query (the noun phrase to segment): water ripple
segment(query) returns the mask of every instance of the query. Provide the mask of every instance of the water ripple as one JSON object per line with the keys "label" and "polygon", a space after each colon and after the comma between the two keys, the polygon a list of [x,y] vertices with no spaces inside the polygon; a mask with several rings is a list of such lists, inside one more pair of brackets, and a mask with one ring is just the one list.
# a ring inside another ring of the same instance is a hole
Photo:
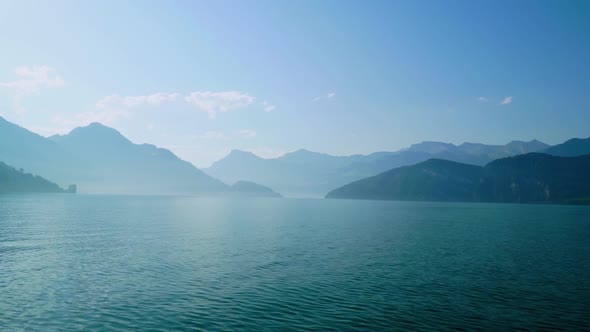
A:
{"label": "water ripple", "polygon": [[583,207],[535,206],[473,204],[467,209],[460,204],[286,200],[228,200],[182,197],[136,197],[24,195],[0,197],[0,330],[62,331],[95,330],[205,331],[220,330],[265,331],[520,330],[590,330],[590,209]]}

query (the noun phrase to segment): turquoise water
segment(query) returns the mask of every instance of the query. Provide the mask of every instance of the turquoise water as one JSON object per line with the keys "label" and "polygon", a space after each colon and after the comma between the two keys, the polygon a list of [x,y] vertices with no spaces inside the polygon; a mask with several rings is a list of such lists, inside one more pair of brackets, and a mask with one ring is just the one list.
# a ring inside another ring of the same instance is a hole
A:
{"label": "turquoise water", "polygon": [[62,195],[0,196],[0,331],[107,330],[248,330],[252,331],[339,330],[344,331],[478,329],[590,329],[590,207],[554,206],[273,199],[236,199],[177,197],[133,197]]}

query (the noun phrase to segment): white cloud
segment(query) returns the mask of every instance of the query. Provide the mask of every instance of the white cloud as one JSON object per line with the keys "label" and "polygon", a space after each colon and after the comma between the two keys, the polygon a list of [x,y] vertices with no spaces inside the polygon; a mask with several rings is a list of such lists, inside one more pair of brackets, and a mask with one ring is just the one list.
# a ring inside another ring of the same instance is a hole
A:
{"label": "white cloud", "polygon": [[330,99],[334,98],[336,94],[333,92],[331,92],[324,95],[316,96],[318,97],[313,98],[313,101],[318,101],[324,99]]}
{"label": "white cloud", "polygon": [[57,73],[55,69],[49,66],[21,66],[14,69],[14,73],[18,78],[17,80],[8,82],[1,82],[0,86],[13,89],[20,93],[27,94],[31,94],[39,91],[41,87],[56,88],[66,85],[64,81]]}
{"label": "white cloud", "polygon": [[43,88],[59,88],[65,86],[65,81],[61,78],[53,67],[47,66],[21,66],[14,69],[14,73],[17,77],[17,80],[6,82],[0,82],[0,87],[11,90],[13,94],[13,100],[15,111],[21,113],[25,111],[25,110],[21,103],[22,99],[26,96],[38,93]]}
{"label": "white cloud", "polygon": [[[255,97],[236,91],[208,92],[195,91],[189,94],[184,97],[184,101],[200,110],[208,113],[211,118],[214,118],[216,113],[220,112],[224,112],[249,106],[254,102]],[[176,92],[172,93],[158,92],[150,95],[136,96],[125,96],[113,95],[107,96],[101,99],[96,103],[96,107],[100,109],[130,109],[145,106],[156,106],[168,102],[173,102],[180,99],[181,94]],[[265,101],[261,103],[265,112],[272,112],[276,107]]]}
{"label": "white cloud", "polygon": [[503,105],[507,105],[512,103],[513,99],[513,97],[511,96],[507,96],[509,97],[504,98],[500,104]]}
{"label": "white cloud", "polygon": [[176,101],[180,95],[179,93],[174,93],[159,92],[148,95],[132,96],[125,96],[113,95],[107,96],[99,100],[96,104],[97,108],[105,109],[116,108],[134,108],[144,106],[157,106],[163,103]]}
{"label": "white cloud", "polygon": [[[86,125],[92,122],[98,122],[109,126],[118,125],[119,119],[132,119],[141,107],[155,107],[164,104],[178,101],[182,101],[194,106],[208,113],[210,117],[214,117],[215,113],[222,112],[245,107],[253,103],[255,98],[246,94],[234,91],[227,91],[225,92],[193,92],[182,98],[182,94],[177,92],[158,92],[146,95],[128,96],[122,96],[115,94],[103,97],[95,103],[95,109],[79,113],[73,116],[58,116],[54,117],[53,122],[61,127],[68,126],[81,126]],[[212,131],[208,131],[201,135],[194,137],[206,139],[222,139],[226,140],[238,135],[245,137],[252,137],[256,135],[255,131],[249,132],[237,132],[233,134],[227,135],[222,132]],[[274,109],[274,105],[271,105],[265,102],[263,105],[267,111]],[[153,122],[148,125],[147,130],[153,130],[155,126]]]}
{"label": "white cloud", "polygon": [[206,91],[204,92],[199,91],[191,93],[185,97],[185,101],[200,110],[208,113],[210,118],[214,118],[217,112],[227,112],[231,110],[247,107],[254,102],[255,98],[249,95],[236,91],[230,91],[214,92]]}
{"label": "white cloud", "polygon": [[482,102],[487,102],[490,100],[487,97],[481,96],[477,98],[477,101]]}
{"label": "white cloud", "polygon": [[268,101],[263,101],[262,104],[263,108],[265,112],[273,112],[271,111],[275,110],[275,105],[273,105],[267,102]]}
{"label": "white cloud", "polygon": [[121,96],[116,94],[104,97],[99,100],[95,104],[97,110],[79,113],[72,119],[65,120],[74,125],[85,125],[92,122],[98,122],[107,125],[113,125],[119,118],[131,118],[138,108],[149,106],[154,107],[166,103],[173,102],[180,99],[181,95],[179,93],[157,92],[152,94],[132,96]]}
{"label": "white cloud", "polygon": [[256,131],[249,129],[242,129],[237,132],[238,135],[244,138],[251,138],[256,137],[257,133]]}

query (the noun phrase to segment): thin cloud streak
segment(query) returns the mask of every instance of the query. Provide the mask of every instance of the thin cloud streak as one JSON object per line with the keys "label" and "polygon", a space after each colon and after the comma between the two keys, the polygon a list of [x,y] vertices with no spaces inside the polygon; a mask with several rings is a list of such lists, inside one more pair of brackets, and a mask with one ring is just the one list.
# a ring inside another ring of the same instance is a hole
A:
{"label": "thin cloud streak", "polygon": [[316,96],[318,97],[313,98],[314,103],[315,102],[319,101],[323,99],[330,99],[334,98],[336,94],[333,92],[331,92],[324,95]]}
{"label": "thin cloud streak", "polygon": [[262,104],[263,108],[265,112],[271,112],[275,110],[275,105],[273,105],[267,102],[268,101],[263,101]]}
{"label": "thin cloud streak", "polygon": [[11,91],[13,95],[13,104],[15,112],[19,113],[23,113],[26,111],[22,104],[22,100],[27,96],[37,93],[44,88],[60,88],[64,86],[65,82],[53,67],[43,65],[45,66],[22,66],[16,67],[13,71],[17,77],[16,81],[0,82],[0,87]]}
{"label": "thin cloud streak", "polygon": [[180,93],[174,93],[158,92],[149,95],[131,96],[125,96],[113,95],[107,96],[101,99],[96,103],[96,107],[99,108],[106,109],[115,107],[132,108],[144,106],[156,106],[166,102],[174,102],[180,97]]}
{"label": "thin cloud streak", "polygon": [[250,105],[254,102],[255,98],[247,94],[237,91],[209,92],[211,91],[197,91],[191,93],[184,98],[187,103],[202,111],[207,112],[210,118],[215,118],[216,113],[222,113],[237,109],[244,108]]}

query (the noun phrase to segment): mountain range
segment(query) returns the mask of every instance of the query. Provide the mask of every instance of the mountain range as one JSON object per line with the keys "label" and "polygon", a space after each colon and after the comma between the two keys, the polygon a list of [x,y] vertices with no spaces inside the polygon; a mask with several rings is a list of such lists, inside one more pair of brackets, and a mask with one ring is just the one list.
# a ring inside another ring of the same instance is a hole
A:
{"label": "mountain range", "polygon": [[590,204],[590,154],[585,154],[590,143],[590,139],[574,139],[545,150],[544,153],[533,153],[498,159],[489,163],[485,167],[438,159],[433,159],[414,165],[394,169],[343,186],[328,193],[325,198],[371,199],[380,200],[445,201],[482,202]]}
{"label": "mountain range", "polygon": [[114,129],[95,123],[72,130],[69,134],[45,138],[0,118],[0,160],[11,166],[17,167],[64,185],[75,183],[82,193],[135,194],[158,194],[209,193],[230,191],[229,186],[209,176],[191,164],[180,159],[170,151],[147,144],[134,144]]}
{"label": "mountain range", "polygon": [[381,173],[391,169],[418,163],[432,158],[436,158],[477,165],[484,165],[495,159],[547,149],[550,145],[534,140],[529,142],[513,141],[505,145],[488,145],[477,143],[464,143],[458,146],[450,143],[432,142],[423,142],[395,152],[378,152],[367,155],[335,156],[304,150],[299,150],[277,158],[265,159],[246,151],[234,150],[227,156],[203,171],[228,183],[240,180],[246,180],[269,186],[288,196],[303,197],[322,197],[329,191],[351,182]]}
{"label": "mountain range", "polygon": [[357,181],[406,166],[419,164],[432,158],[476,166],[484,166],[497,159],[534,152],[540,152],[561,156],[573,156],[590,153],[590,139],[574,139],[552,147],[536,140],[528,141],[513,141],[505,145],[489,145],[477,143],[464,143],[460,145],[437,142],[423,142],[395,152],[376,152],[368,155],[334,156],[302,149],[277,158],[265,159],[247,151],[234,150],[227,156],[203,171],[179,158],[171,151],[148,144],[134,144],[116,130],[97,123],[74,129],[66,135],[56,135],[46,138],[5,120],[0,116],[0,162],[53,181],[63,187],[75,183],[81,193],[130,194],[212,194],[229,193],[250,194],[256,196],[279,196],[274,190],[293,197],[322,197],[335,189]]}

